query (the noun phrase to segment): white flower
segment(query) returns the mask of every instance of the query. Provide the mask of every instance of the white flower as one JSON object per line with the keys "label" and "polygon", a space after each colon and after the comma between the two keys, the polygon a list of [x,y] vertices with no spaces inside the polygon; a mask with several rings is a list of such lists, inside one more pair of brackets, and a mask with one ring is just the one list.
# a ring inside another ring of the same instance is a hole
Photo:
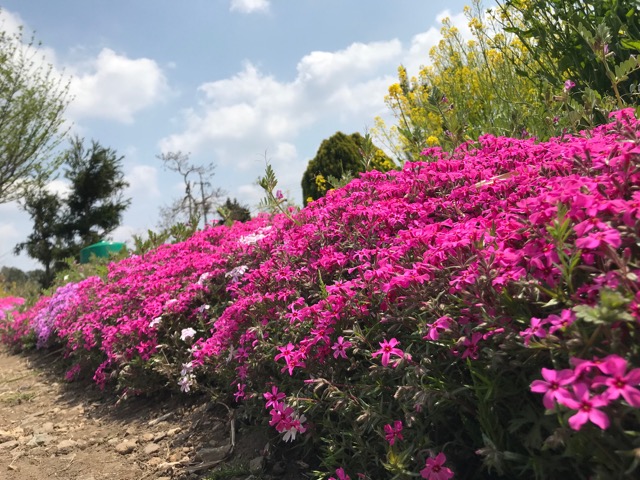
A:
{"label": "white flower", "polygon": [[234,268],[230,271],[225,274],[225,277],[230,278],[233,280],[231,281],[237,282],[244,274],[248,269],[249,268],[245,265],[241,265]]}
{"label": "white flower", "polygon": [[160,324],[162,320],[161,317],[155,317],[149,324],[149,328],[153,328]]}
{"label": "white flower", "polygon": [[190,328],[183,329],[181,333],[181,337],[180,337],[182,341],[186,341],[188,339],[192,338],[196,333],[195,329],[188,327]]}
{"label": "white flower", "polygon": [[190,374],[193,370],[193,362],[190,361],[190,362],[183,364],[182,365],[181,376],[184,377],[185,377]]}
{"label": "white flower", "polygon": [[211,277],[211,273],[209,272],[204,272],[199,278],[197,282],[198,285],[203,285],[205,281]]}
{"label": "white flower", "polygon": [[191,388],[195,382],[195,378],[193,375],[189,374],[185,376],[184,376],[180,379],[178,383],[182,392],[189,392]]}
{"label": "white flower", "polygon": [[266,237],[266,232],[270,231],[273,226],[269,226],[258,229],[255,233],[250,234],[240,237],[239,242],[240,243],[248,245],[250,244],[254,244],[260,240]]}

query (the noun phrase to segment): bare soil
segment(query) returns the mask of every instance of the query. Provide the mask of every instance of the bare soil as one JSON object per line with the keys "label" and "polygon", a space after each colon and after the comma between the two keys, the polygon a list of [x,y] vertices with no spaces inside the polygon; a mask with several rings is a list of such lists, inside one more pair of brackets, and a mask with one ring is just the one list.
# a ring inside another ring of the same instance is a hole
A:
{"label": "bare soil", "polygon": [[116,396],[101,391],[90,385],[65,382],[54,354],[16,355],[0,349],[0,480],[35,480],[48,479],[87,480],[210,479],[216,470],[219,479],[241,480],[256,479],[303,479],[308,477],[299,470],[306,466],[300,462],[275,460],[272,455],[268,429],[238,424],[232,412],[202,396],[190,397],[165,395],[154,398],[134,399],[118,402]]}

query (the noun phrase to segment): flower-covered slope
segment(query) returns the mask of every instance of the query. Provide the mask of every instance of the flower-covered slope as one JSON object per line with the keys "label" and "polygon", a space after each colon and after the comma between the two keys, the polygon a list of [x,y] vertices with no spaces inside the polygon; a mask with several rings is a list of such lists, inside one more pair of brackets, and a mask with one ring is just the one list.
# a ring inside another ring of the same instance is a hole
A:
{"label": "flower-covered slope", "polygon": [[[206,229],[185,241],[110,265],[108,278],[93,278],[64,287],[3,325],[3,338],[12,343],[34,334],[39,346],[61,343],[73,364],[68,378],[88,371],[100,385],[114,382],[132,392],[168,385],[186,392],[198,388],[212,389],[257,412],[289,442],[305,436],[309,445],[321,447],[321,463],[344,478],[357,474],[377,478],[417,474],[425,478],[490,478],[511,478],[518,474],[548,478],[571,473],[614,475],[635,469],[632,452],[639,448],[640,366],[637,337],[639,317],[640,144],[637,121],[630,110],[615,113],[611,123],[578,136],[542,142],[485,136],[449,155],[436,148],[423,152],[423,161],[406,164],[402,172],[369,172],[291,216],[260,217],[244,224]],[[613,455],[593,455],[596,447]]]}

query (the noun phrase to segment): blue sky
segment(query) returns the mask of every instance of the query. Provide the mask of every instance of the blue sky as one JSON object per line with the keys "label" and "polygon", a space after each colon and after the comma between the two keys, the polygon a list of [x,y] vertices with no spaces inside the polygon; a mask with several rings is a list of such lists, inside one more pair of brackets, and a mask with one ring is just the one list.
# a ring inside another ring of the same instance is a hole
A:
{"label": "blue sky", "polygon": [[[428,59],[428,50],[439,41],[440,20],[445,15],[463,29],[466,25],[461,9],[469,0],[259,0],[111,0],[107,2],[71,0],[2,0],[0,18],[3,28],[10,31],[23,24],[26,32],[34,31],[48,62],[59,72],[70,78],[74,98],[66,113],[73,132],[88,140],[94,139],[124,156],[124,171],[130,186],[126,193],[133,201],[120,226],[110,237],[119,242],[158,226],[160,208],[181,195],[180,177],[164,170],[156,155],[170,151],[190,152],[193,164],[215,163],[217,167],[213,183],[254,210],[262,195],[254,180],[263,173],[265,151],[283,188],[296,203],[302,203],[300,181],[308,161],[313,158],[322,140],[339,130],[349,134],[373,126],[375,116],[390,117],[383,100],[388,86],[396,81],[396,68],[403,63],[413,75]],[[32,231],[29,216],[14,203],[0,205],[0,264],[26,269],[39,268],[39,264],[25,256],[15,257],[11,250]],[[60,178],[50,186],[63,193],[65,185]]]}

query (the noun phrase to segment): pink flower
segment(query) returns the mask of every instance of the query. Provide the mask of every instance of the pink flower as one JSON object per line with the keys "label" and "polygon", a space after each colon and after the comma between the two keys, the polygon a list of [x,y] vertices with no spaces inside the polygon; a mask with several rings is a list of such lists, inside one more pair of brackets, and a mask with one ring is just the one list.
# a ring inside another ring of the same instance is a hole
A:
{"label": "pink flower", "polygon": [[390,360],[391,355],[397,356],[402,358],[404,355],[403,351],[395,347],[401,343],[395,338],[392,338],[390,341],[384,340],[378,343],[382,348],[372,354],[372,357],[375,357],[382,354],[381,364],[386,367]]}
{"label": "pink flower", "polygon": [[441,331],[445,331],[451,328],[453,321],[450,317],[446,316],[442,316],[433,323],[426,326],[429,328],[427,335],[423,337],[423,339],[436,341],[439,339]]}
{"label": "pink flower", "polygon": [[596,231],[592,231],[586,236],[577,239],[575,243],[578,248],[585,249],[596,249],[603,245],[609,245],[614,248],[618,248],[621,244],[621,240],[619,232],[615,229],[608,228],[610,229]]}
{"label": "pink flower", "polygon": [[246,384],[237,383],[237,391],[234,393],[235,401],[238,402],[242,399],[246,397],[245,388],[246,388]]}
{"label": "pink flower", "polygon": [[273,385],[271,392],[267,392],[263,394],[264,397],[267,401],[265,408],[275,407],[278,403],[286,397],[285,393],[279,391],[277,387]]}
{"label": "pink flower", "polygon": [[591,396],[589,389],[584,383],[578,383],[573,386],[575,397],[570,397],[562,398],[562,403],[571,409],[579,411],[569,418],[569,424],[571,428],[577,431],[586,423],[590,421],[599,427],[604,430],[608,428],[610,423],[607,415],[597,408],[608,405],[608,399],[598,396]]}
{"label": "pink flower", "polygon": [[636,408],[640,408],[640,391],[633,387],[640,384],[640,368],[636,368],[625,374],[627,367],[627,362],[622,357],[615,355],[611,355],[606,357],[604,362],[599,369],[610,377],[599,376],[594,379],[593,387],[606,386],[607,390],[604,393],[608,400],[615,400],[621,396],[629,405]]}
{"label": "pink flower", "polygon": [[446,457],[444,453],[440,452],[435,458],[433,457],[426,459],[425,468],[420,471],[422,478],[429,480],[449,480],[455,475],[449,468],[445,467]]}
{"label": "pink flower", "polygon": [[575,82],[574,82],[571,80],[566,80],[564,83],[564,91],[567,92],[568,92],[576,86]]}
{"label": "pink flower", "polygon": [[544,380],[537,380],[533,381],[530,387],[531,391],[537,393],[544,393],[543,404],[547,409],[553,409],[556,401],[563,403],[561,400],[571,397],[571,393],[563,387],[572,383],[575,378],[575,373],[569,369],[559,371],[543,368],[541,372]]}
{"label": "pink flower", "polygon": [[[335,470],[338,477],[337,480],[351,480],[350,476],[346,474],[343,468],[339,468]],[[336,480],[336,478],[335,477],[331,477],[327,480]]]}
{"label": "pink flower", "polygon": [[388,441],[390,445],[394,445],[396,440],[403,440],[402,432],[403,428],[403,424],[400,420],[396,420],[393,425],[389,424],[384,425],[385,437],[387,441]]}
{"label": "pink flower", "polygon": [[344,337],[340,336],[337,341],[331,348],[334,352],[333,354],[334,358],[338,358],[340,356],[345,359],[347,359],[346,350],[348,348],[352,345],[350,342],[344,340]]}

